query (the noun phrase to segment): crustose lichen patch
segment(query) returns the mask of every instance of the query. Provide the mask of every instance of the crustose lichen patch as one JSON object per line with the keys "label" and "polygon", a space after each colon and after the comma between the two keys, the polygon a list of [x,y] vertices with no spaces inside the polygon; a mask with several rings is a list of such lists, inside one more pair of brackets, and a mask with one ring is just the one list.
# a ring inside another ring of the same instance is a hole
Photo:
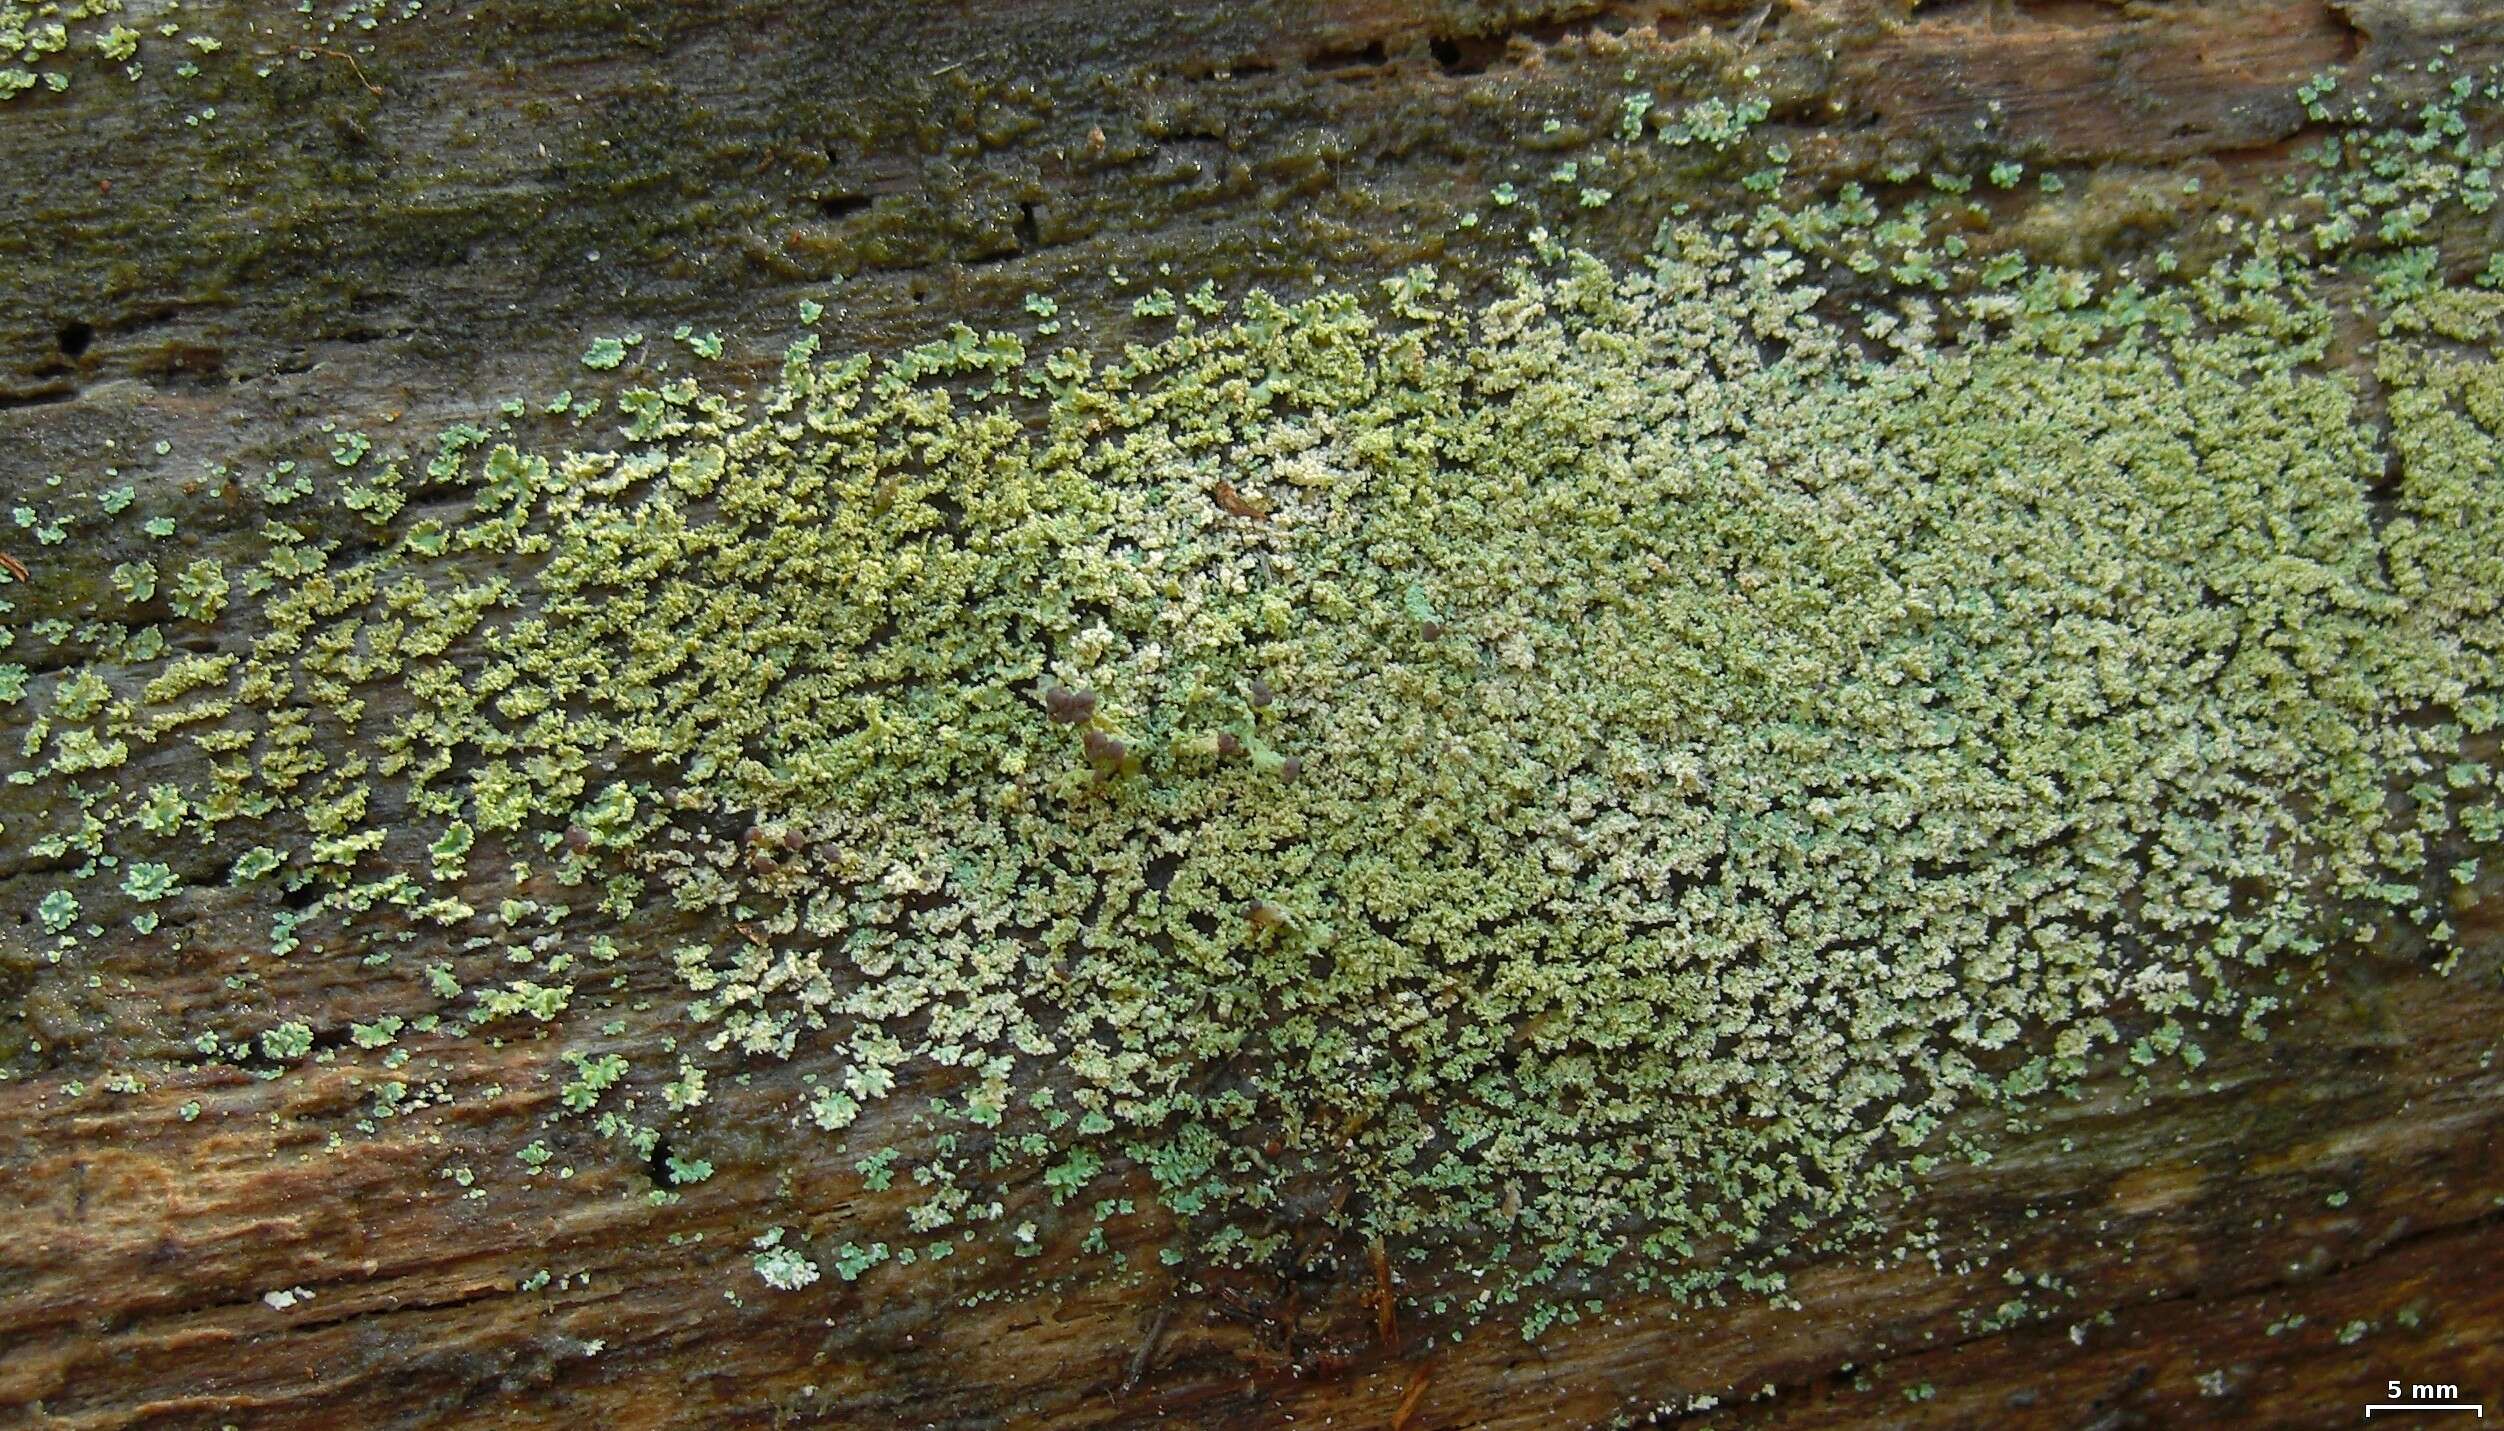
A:
{"label": "crustose lichen patch", "polygon": [[[460,428],[407,470],[348,442],[336,476],[380,544],[346,554],[271,516],[265,559],[124,564],[116,591],[234,640],[88,670],[0,669],[11,741],[43,795],[13,838],[88,874],[36,906],[51,959],[208,881],[269,901],[274,955],[322,927],[443,926],[463,958],[403,969],[410,1004],[349,1040],[376,1059],[410,1031],[568,1032],[557,1101],[682,1186],[700,1182],[707,1085],[797,1055],[840,1057],[777,1137],[845,1138],[907,1093],[941,1132],[903,1158],[917,1195],[903,1224],[804,1245],[777,1226],[755,1244],[763,1283],[785,1291],[982,1241],[1025,1253],[1038,1229],[1003,1210],[1022,1190],[1083,1208],[1153,1189],[1190,1264],[1270,1257],[1297,1202],[1400,1248],[1448,1248],[1476,1299],[1613,1274],[1704,1296],[1735,1276],[1758,1291],[1787,1243],[1848,1230],[1940,1153],[1952,1111],[2053,1090],[2107,1059],[2199,1061],[2201,1040],[2249,1033],[2340,945],[2401,925],[2445,951],[2444,899],[2493,843],[2504,416],[2493,292],[2444,281],[2436,179],[2387,178],[2381,161],[2474,167],[2476,139],[2429,120],[2427,146],[2359,135],[2323,165],[2317,230],[2257,224],[2199,273],[2085,274],[1924,246],[1946,196],[1888,215],[1857,192],[1780,215],[1667,223],[1650,263],[1625,271],[1554,249],[1484,300],[1425,273],[1290,303],[1251,294],[1220,319],[1154,305],[1169,339],[1093,357],[969,331],[882,360],[794,345],[777,381],[742,394],[675,380],[623,392],[615,445],[543,452]],[[672,1050],[607,1048],[594,1036],[629,971],[661,971],[685,1002]],[[311,1056],[312,1030],[276,1020],[201,1037],[258,1066]],[[237,820],[254,832],[231,870],[197,870],[175,854]],[[2342,322],[2380,325],[2371,383],[2327,359]],[[888,1187],[899,1153],[862,1146],[862,1176]],[[616,369],[630,345],[604,338],[581,361]]]}

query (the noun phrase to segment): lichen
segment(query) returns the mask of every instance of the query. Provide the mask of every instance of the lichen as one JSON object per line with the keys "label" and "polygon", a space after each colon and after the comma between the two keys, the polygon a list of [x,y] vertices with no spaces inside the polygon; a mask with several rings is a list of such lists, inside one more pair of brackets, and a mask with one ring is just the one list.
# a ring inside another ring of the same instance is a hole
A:
{"label": "lichen", "polygon": [[[9,718],[51,793],[54,851],[116,849],[121,901],[172,894],[171,850],[246,821],[229,883],[270,908],[273,952],[299,957],[306,930],[442,926],[460,954],[406,980],[446,1028],[555,1041],[555,1104],[646,1161],[664,1124],[701,1132],[708,1081],[798,1055],[839,1069],[792,1104],[790,1139],[855,1139],[880,1103],[933,1087],[904,1228],[860,1227],[824,1259],[845,1282],[980,1222],[1041,1256],[1041,1229],[1002,1210],[1019,1188],[1078,1205],[1144,1177],[1181,1233],[1167,1262],[1261,1260],[1298,1215],[1453,1257],[1430,1291],[1474,1311],[1603,1273],[1693,1296],[1781,1290],[1768,1265],[1806,1237],[1846,1237],[1934,1163],[1958,1110],[2037,1099],[2109,1063],[2198,1065],[2203,1029],[2251,1032],[2338,950],[2398,923],[2447,952],[2446,895],[2498,835],[2492,761],[2504,643],[2504,297],[2446,281],[2445,214],[2483,211],[2463,172],[2494,163],[2453,108],[2396,131],[2362,125],[2316,170],[2312,234],[2256,223],[2178,274],[2087,273],[1988,243],[1969,177],[1943,173],[1891,210],[1854,187],[1785,208],[1667,218],[1647,264],[1612,268],[1539,229],[1504,292],[1472,296],[1432,270],[1295,301],[1154,288],[1131,307],[1166,338],[1105,355],[964,329],[880,360],[794,342],[775,381],[740,394],[655,374],[615,393],[617,442],[547,450],[456,427],[423,462],[429,517],[403,518],[390,454],[338,437],[325,481],[376,540],[343,550],[272,518],[260,566],[193,557],[166,582],[169,604],[232,646],[49,674]],[[1752,146],[1761,100],[1627,106],[1620,142],[1718,150]],[[587,1042],[628,981],[612,961],[682,987],[675,1045],[649,1061]],[[1588,154],[1499,207],[1597,208]],[[820,1266],[771,1228],[753,1266],[776,1289],[810,1286]],[[2351,319],[2382,330],[2368,376],[2329,360]],[[109,795],[82,781],[138,748],[150,783]],[[312,1031],[291,1021],[258,1036],[267,1060],[305,1058]],[[292,467],[263,484],[272,508],[324,498]],[[351,1026],[349,1058],[396,1042],[397,1016]],[[153,598],[154,565],[115,569],[126,602]],[[593,342],[582,365],[620,368],[634,336]],[[60,890],[37,912],[61,936],[81,906]],[[711,1163],[670,1154],[671,1184],[700,1182]]]}
{"label": "lichen", "polygon": [[820,1274],[818,1266],[804,1257],[797,1248],[783,1243],[784,1229],[777,1226],[768,1228],[756,1238],[753,1245],[759,1249],[751,1259],[759,1278],[777,1290],[797,1291],[817,1281]]}

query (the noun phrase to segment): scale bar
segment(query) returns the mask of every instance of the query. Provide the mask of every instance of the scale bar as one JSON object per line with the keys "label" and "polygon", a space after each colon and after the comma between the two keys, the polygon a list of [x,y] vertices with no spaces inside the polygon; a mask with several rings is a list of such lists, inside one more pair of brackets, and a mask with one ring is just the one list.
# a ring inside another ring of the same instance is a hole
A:
{"label": "scale bar", "polygon": [[2466,1403],[2386,1403],[2368,1405],[2364,1411],[2368,1420],[2377,1411],[2464,1411],[2474,1413],[2479,1419],[2483,1419],[2483,1405]]}

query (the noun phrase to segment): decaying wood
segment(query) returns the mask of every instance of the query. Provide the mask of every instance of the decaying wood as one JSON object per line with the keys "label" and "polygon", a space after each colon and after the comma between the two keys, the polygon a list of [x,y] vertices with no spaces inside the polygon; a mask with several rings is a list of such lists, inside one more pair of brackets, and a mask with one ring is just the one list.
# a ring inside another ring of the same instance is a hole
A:
{"label": "decaying wood", "polygon": [[[744,1242],[761,1221],[833,1221],[885,1199],[829,1153],[726,1134],[712,1177],[667,1211],[646,1206],[649,1173],[558,1127],[541,1047],[408,1039],[417,1063],[458,1095],[436,1112],[351,1134],[370,1073],[314,1066],[272,1083],[189,1057],[153,1014],[230,999],[207,964],[107,954],[92,986],[33,965],[19,937],[0,976],[0,1131],[0,1419],[61,1426],[738,1425],[1561,1427],[1652,1413],[1701,1426],[2349,1424],[2390,1376],[2504,1393],[2504,1081],[2490,1059],[2504,996],[2391,958],[2349,964],[2272,1043],[2219,1049],[2197,1080],[2143,1105],[2115,1080],[1994,1141],[1991,1166],[1944,1170],[1885,1246],[1936,1222],[1943,1264],[1838,1256],[1793,1272],[1799,1307],[1682,1308],[1633,1295],[1532,1345],[1495,1326],[1462,1336],[1393,1317],[1381,1249],[1339,1248],[1324,1271],[1185,1294],[1161,1280],[1067,1281],[1077,1229],[1036,1206],[1053,1249],[1018,1287],[935,1268],[910,1285],[821,1283],[804,1298],[758,1297]],[[1118,337],[1129,305],[1103,277],[1111,264],[1295,285],[1353,281],[1447,253],[1443,237],[1525,112],[1603,113],[1627,82],[1747,55],[1807,100],[1790,120],[1825,134],[1807,159],[1845,173],[1889,150],[1954,152],[1987,117],[1995,143],[2069,162],[2237,171],[2273,164],[2304,124],[2290,87],[2325,66],[2393,67],[2456,44],[2463,62],[2504,53],[2504,14],[2439,0],[1883,5],[1827,0],[1728,5],[1317,0],[1313,4],[527,5],[487,1],[390,27],[223,99],[217,123],[183,125],[197,98],[148,82],[21,96],[1,119],[0,488],[15,489],[117,440],[156,491],[194,470],[137,461],[142,433],[242,465],[321,421],[421,429],[565,384],[586,336],[655,319],[766,334],[836,275],[827,347],[886,348],[1005,316],[1046,287],[1070,316]],[[261,1004],[328,1034],[387,1005],[348,958],[262,961]],[[724,1128],[782,1128],[815,1066],[806,1056],[716,1095]],[[30,601],[76,601],[115,556],[59,550],[7,559]],[[446,1168],[504,1169],[537,1137],[579,1166],[558,1192],[497,1175],[456,1196]],[[658,1048],[672,1004],[662,971],[643,972],[650,1009],[621,1042]],[[120,1066],[150,1070],[143,1093],[66,1097],[64,1085]],[[0,865],[0,904],[23,922],[35,873]],[[2504,907],[2493,894],[2455,916],[2493,942]],[[1976,1320],[2024,1291],[2006,1326]]]}

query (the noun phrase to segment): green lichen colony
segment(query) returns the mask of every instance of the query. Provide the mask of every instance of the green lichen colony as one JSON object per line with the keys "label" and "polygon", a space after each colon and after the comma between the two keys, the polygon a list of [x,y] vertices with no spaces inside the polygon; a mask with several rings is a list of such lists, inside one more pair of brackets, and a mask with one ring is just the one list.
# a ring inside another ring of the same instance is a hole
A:
{"label": "green lichen colony", "polygon": [[[2086,274],[1938,235],[1983,212],[1957,185],[1885,210],[1855,189],[1788,209],[1667,220],[1650,264],[1627,272],[1548,246],[1500,295],[1467,296],[1422,270],[1369,291],[1146,306],[1171,338],[1098,358],[968,331],[883,361],[794,345],[776,384],[738,395],[684,380],[624,391],[614,446],[539,452],[461,428],[405,470],[343,439],[324,483],[377,534],[362,550],[307,536],[278,509],[312,487],[275,486],[262,557],[126,562],[105,605],[165,601],[184,640],[74,671],[0,666],[8,738],[37,797],[5,838],[85,875],[34,905],[55,961],[210,884],[268,903],[280,956],[313,935],[383,966],[410,926],[441,925],[463,959],[396,971],[424,995],[349,1041],[377,1060],[409,1029],[564,1033],[558,1116],[596,1119],[625,1156],[701,1146],[708,1080],[840,1050],[783,1138],[848,1139],[905,1096],[953,1133],[913,1150],[909,1217],[805,1246],[769,1228],[754,1263],[778,1289],[976,1242],[1032,1244],[1000,1211],[1017,1187],[1080,1203],[1152,1186],[1193,1264],[1263,1259],[1312,1218],[1500,1272],[1479,1299],[1609,1275],[1704,1296],[1805,1238],[1845,1235],[1940,1154],[1954,1110],[2043,1094],[2112,1058],[2199,1060],[2199,1039],[2251,1034],[2342,946],[2400,927],[2448,960],[2446,901],[2498,839],[2494,754],[2504,586],[2504,305],[2436,235],[2482,202],[2493,153],[2451,104],[2388,132],[2345,121],[2304,189],[2182,271]],[[628,970],[668,970],[685,1003],[676,1049],[636,1061],[593,1036]],[[237,1061],[303,1058],[312,1031],[278,1021],[200,1034]],[[195,869],[204,843],[242,834],[232,868]],[[897,1154],[862,1145],[864,1178],[887,1187]],[[608,370],[639,349],[609,338],[582,359]],[[713,1169],[673,1154],[673,1184]]]}

